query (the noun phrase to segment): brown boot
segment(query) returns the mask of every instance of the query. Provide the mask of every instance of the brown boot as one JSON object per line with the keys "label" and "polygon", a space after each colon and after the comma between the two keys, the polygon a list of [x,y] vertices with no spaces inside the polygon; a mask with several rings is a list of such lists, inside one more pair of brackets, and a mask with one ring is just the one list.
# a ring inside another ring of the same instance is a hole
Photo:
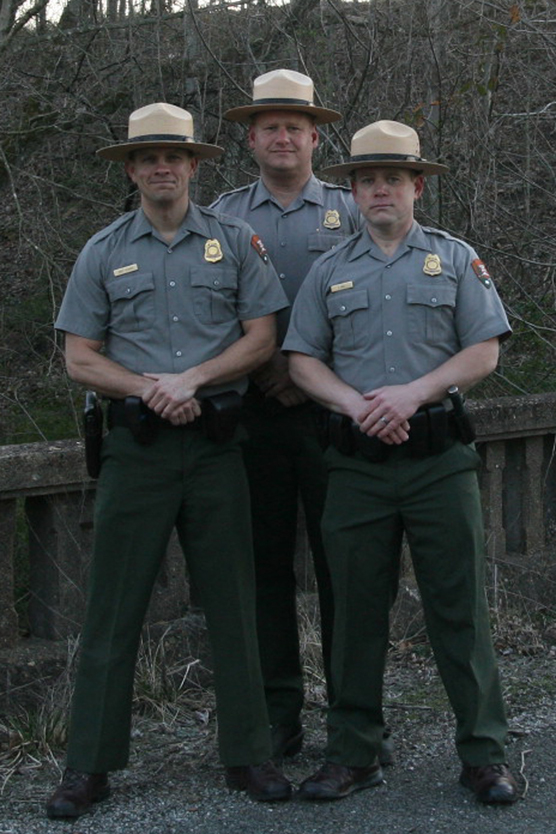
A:
{"label": "brown boot", "polygon": [[352,767],[336,764],[328,761],[314,774],[303,782],[300,786],[298,793],[299,799],[314,800],[331,800],[343,798],[355,791],[379,785],[383,782],[383,774],[377,759],[373,764],[363,767]]}
{"label": "brown boot", "polygon": [[460,777],[460,783],[474,792],[478,800],[484,803],[491,804],[499,803],[504,804],[512,803],[518,799],[517,784],[507,765],[503,764],[494,764],[483,766],[464,765]]}
{"label": "brown boot", "polygon": [[258,765],[227,767],[225,771],[227,787],[234,790],[245,790],[252,799],[259,801],[269,801],[286,800],[290,798],[292,793],[292,788],[291,784],[272,762],[269,760]]}
{"label": "brown boot", "polygon": [[66,768],[61,783],[50,798],[46,806],[46,810],[48,818],[72,818],[79,817],[88,810],[92,803],[106,799],[111,792],[106,773],[89,774],[76,771],[70,768]]}

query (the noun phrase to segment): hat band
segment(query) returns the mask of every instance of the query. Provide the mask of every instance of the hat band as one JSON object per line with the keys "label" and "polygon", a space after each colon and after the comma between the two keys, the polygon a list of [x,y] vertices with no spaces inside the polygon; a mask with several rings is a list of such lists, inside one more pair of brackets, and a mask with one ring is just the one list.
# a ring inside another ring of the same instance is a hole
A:
{"label": "hat band", "polygon": [[363,161],[408,161],[420,163],[426,161],[421,158],[414,155],[404,154],[364,154],[351,157],[349,161],[351,163]]}
{"label": "hat band", "polygon": [[304,100],[300,99],[286,98],[262,98],[253,100],[253,105],[259,105],[276,104],[291,105],[314,106],[312,101]]}
{"label": "hat band", "polygon": [[186,142],[195,142],[194,138],[186,135],[166,134],[150,134],[148,135],[144,135],[133,137],[129,137],[127,141],[130,142],[163,142],[167,141]]}

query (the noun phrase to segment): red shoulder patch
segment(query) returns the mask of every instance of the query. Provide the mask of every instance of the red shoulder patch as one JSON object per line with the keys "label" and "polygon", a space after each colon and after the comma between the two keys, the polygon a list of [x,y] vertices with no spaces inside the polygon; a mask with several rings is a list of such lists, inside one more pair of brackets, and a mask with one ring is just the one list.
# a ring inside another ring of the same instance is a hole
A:
{"label": "red shoulder patch", "polygon": [[492,284],[491,278],[489,273],[484,263],[480,259],[476,259],[472,261],[471,265],[476,275],[486,288],[490,288]]}
{"label": "red shoulder patch", "polygon": [[251,239],[251,244],[257,253],[261,258],[265,264],[269,261],[268,253],[262,241],[258,235],[254,234]]}

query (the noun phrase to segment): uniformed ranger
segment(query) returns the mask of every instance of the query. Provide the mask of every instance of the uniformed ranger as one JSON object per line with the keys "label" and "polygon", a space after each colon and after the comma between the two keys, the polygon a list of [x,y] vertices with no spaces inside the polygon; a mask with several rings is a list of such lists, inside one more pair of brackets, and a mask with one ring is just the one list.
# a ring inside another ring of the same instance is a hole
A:
{"label": "uniformed ranger", "polygon": [[349,162],[326,169],[331,174],[351,177],[354,198],[366,221],[366,227],[316,262],[298,295],[284,347],[289,353],[293,381],[330,411],[329,488],[323,520],[323,535],[334,586],[336,610],[332,665],[336,699],[329,710],[326,764],[300,786],[302,799],[335,799],[380,783],[382,777],[377,756],[382,730],[382,685],[388,638],[389,589],[399,564],[402,535],[407,535],[434,656],[456,717],[456,747],[463,765],[460,780],[484,802],[513,802],[517,786],[507,766],[504,746],[507,730],[497,668],[491,640],[484,586],[484,540],[477,474],[478,459],[459,396],[496,368],[500,342],[511,333],[507,317],[485,266],[470,246],[446,233],[420,226],[414,219],[414,206],[424,190],[424,175],[443,173],[445,166],[422,159],[417,132],[399,122],[378,121],[354,134]]}
{"label": "uniformed ranger", "polygon": [[105,159],[125,162],[125,169],[140,193],[141,206],[92,237],[83,249],[72,272],[56,325],[65,335],[66,362],[70,377],[108,397],[108,436],[104,439],[95,513],[95,541],[88,602],[72,711],[66,769],[62,783],[46,805],[49,817],[76,817],[110,793],[107,772],[125,767],[128,760],[133,674],[141,628],[154,582],[173,527],[177,528],[192,579],[201,595],[213,651],[220,751],[229,788],[244,789],[258,800],[287,799],[292,787],[270,761],[270,735],[257,647],[248,488],[233,423],[236,400],[247,388],[247,374],[270,357],[275,345],[274,312],[287,303],[262,244],[246,224],[192,204],[188,186],[200,160],[217,156],[223,149],[194,140],[192,117],[186,110],[161,102],[138,109],[130,115],[128,141],[97,151]]}
{"label": "uniformed ranger", "polygon": [[[274,758],[298,753],[304,736],[300,719],[304,696],[298,633],[294,563],[299,498],[303,505],[319,596],[323,658],[328,690],[330,695],[330,674],[329,665],[333,612],[330,579],[323,552],[320,523],[326,488],[326,473],[322,452],[315,433],[315,408],[290,378],[285,357],[277,350],[268,362],[252,374],[245,415],[249,438],[243,450],[251,491],[258,608],[258,634],[268,709],[272,726]],[[319,142],[318,126],[340,120],[340,113],[314,104],[314,82],[304,74],[280,68],[254,79],[252,103],[228,110],[224,117],[248,125],[248,142],[260,170],[260,178],[250,185],[222,195],[211,207],[246,220],[263,239],[289,300],[292,304],[301,285],[314,260],[350,235],[359,227],[361,220],[348,188],[319,181],[312,172],[312,155]],[[283,340],[289,320],[288,308],[278,313],[278,344]]]}

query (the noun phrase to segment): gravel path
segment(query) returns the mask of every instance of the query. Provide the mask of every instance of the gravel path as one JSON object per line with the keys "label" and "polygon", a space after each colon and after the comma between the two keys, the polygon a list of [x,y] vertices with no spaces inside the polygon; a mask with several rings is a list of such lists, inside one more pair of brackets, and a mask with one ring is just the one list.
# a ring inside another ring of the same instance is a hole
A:
{"label": "gravel path", "polygon": [[[512,807],[485,807],[478,804],[470,793],[458,785],[458,764],[451,740],[453,725],[444,694],[429,660],[405,663],[389,670],[387,681],[387,715],[396,737],[397,763],[385,772],[386,782],[378,788],[362,791],[344,800],[330,803],[303,803],[299,801],[273,805],[251,802],[246,796],[226,790],[215,750],[213,720],[200,713],[180,717],[170,724],[141,717],[135,720],[133,755],[128,770],[112,775],[113,796],[76,822],[47,821],[42,807],[59,777],[58,762],[28,763],[7,781],[1,796],[0,834],[35,834],[63,832],[78,834],[320,834],[554,834],[556,801],[554,766],[556,759],[556,657],[550,652],[533,658],[506,657],[501,662],[511,728],[509,763],[526,797]],[[306,712],[307,736],[303,752],[284,768],[295,784],[319,767],[324,739],[322,711],[314,707]]]}

